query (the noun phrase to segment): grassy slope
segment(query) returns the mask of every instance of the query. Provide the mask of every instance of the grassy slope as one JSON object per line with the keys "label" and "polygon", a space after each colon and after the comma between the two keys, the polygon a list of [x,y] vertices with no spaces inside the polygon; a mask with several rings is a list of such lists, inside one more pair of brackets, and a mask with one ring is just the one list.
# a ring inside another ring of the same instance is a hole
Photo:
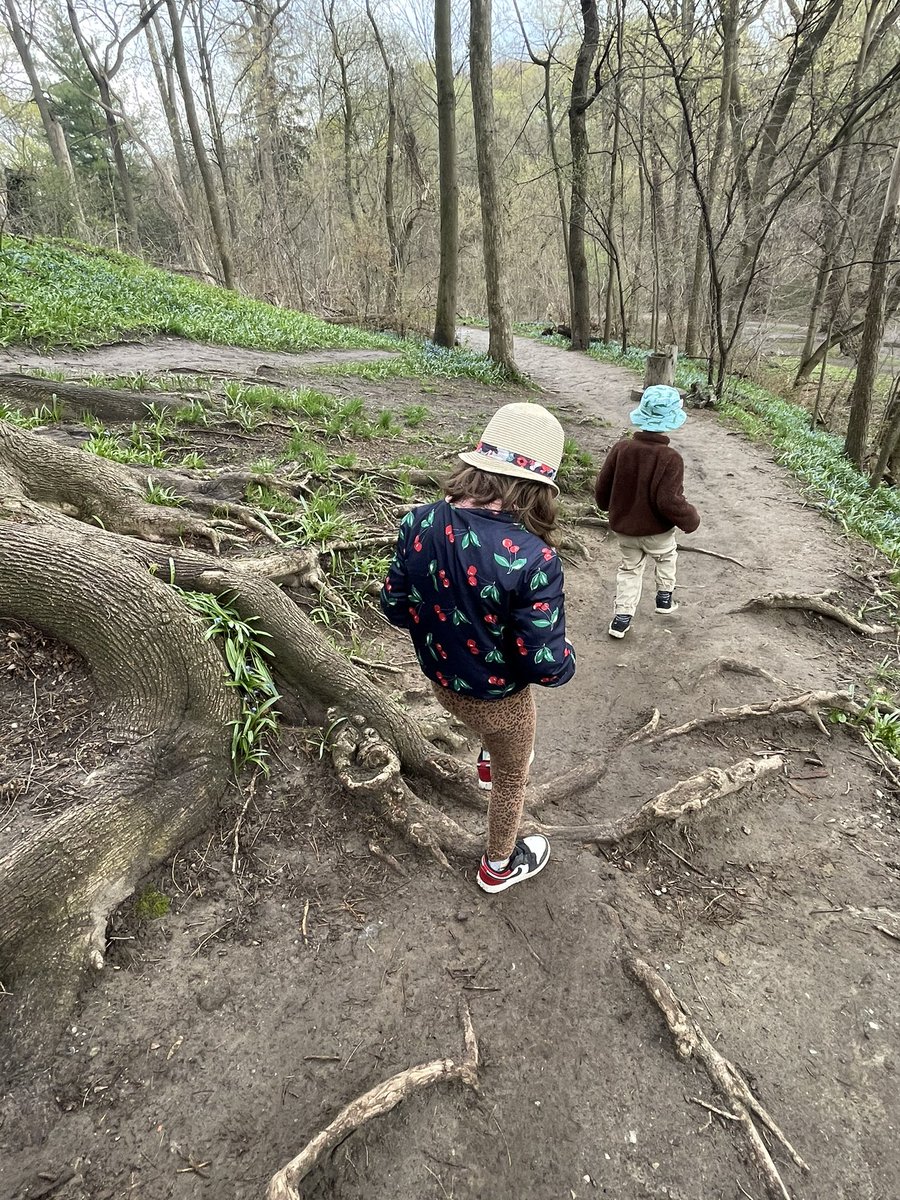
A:
{"label": "grassy slope", "polygon": [[303,313],[286,310],[226,290],[153,268],[123,254],[65,243],[4,238],[0,252],[0,299],[9,303],[0,306],[0,346],[20,342],[82,346],[138,335],[169,333],[210,343],[278,350],[306,350],[314,348],[396,348],[396,339],[328,323]]}
{"label": "grassy slope", "polygon": [[383,349],[397,352],[389,360],[339,363],[322,369],[322,374],[348,374],[376,380],[395,378],[472,378],[496,387],[506,382],[501,371],[484,356],[464,349],[446,350],[433,344],[331,324],[308,314],[286,309],[151,267],[124,254],[66,242],[5,238],[0,245],[0,346],[31,341],[48,348],[63,345],[80,347],[134,337],[165,333],[207,343],[268,350],[301,351],[316,349]]}

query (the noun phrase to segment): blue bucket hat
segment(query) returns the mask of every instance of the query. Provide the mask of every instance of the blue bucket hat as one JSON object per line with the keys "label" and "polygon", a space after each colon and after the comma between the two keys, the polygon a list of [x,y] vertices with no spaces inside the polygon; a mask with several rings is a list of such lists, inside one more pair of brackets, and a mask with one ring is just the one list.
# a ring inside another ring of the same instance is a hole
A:
{"label": "blue bucket hat", "polygon": [[667,385],[654,385],[644,389],[639,406],[630,413],[631,422],[642,430],[650,432],[665,432],[677,430],[684,424],[687,418],[679,390]]}

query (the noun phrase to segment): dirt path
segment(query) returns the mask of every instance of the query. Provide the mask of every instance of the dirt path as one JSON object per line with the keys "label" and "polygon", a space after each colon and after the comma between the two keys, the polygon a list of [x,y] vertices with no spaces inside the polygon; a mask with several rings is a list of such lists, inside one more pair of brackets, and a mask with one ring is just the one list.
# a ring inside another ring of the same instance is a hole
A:
{"label": "dirt path", "polygon": [[[900,1194],[896,978],[900,945],[874,929],[874,920],[900,932],[898,812],[870,770],[862,742],[839,729],[827,740],[809,722],[793,719],[744,724],[615,756],[603,786],[579,798],[576,812],[546,814],[549,822],[617,815],[681,778],[771,747],[784,752],[790,777],[609,859],[587,848],[557,846],[542,882],[489,899],[473,888],[470,863],[449,874],[394,845],[408,876],[385,869],[367,848],[374,831],[335,790],[316,759],[281,745],[283,763],[253,823],[256,873],[234,880],[228,831],[170,865],[176,911],[152,933],[123,929],[111,972],[99,981],[58,1052],[48,1090],[10,1080],[0,1110],[0,1196],[26,1200],[81,1155],[84,1183],[52,1193],[66,1200],[257,1200],[265,1180],[347,1101],[397,1069],[460,1049],[457,1002],[465,988],[486,1059],[479,1097],[453,1087],[421,1095],[343,1144],[308,1184],[308,1200],[476,1200],[500,1194],[539,1200],[738,1200],[765,1196],[734,1129],[690,1099],[720,1104],[702,1072],[678,1062],[656,1008],[622,973],[605,904],[614,906],[722,1051],[739,1064],[813,1170],[806,1179],[776,1154],[796,1200],[888,1200]],[[703,671],[723,655],[764,667],[796,688],[862,681],[894,644],[871,646],[840,627],[796,613],[734,613],[735,607],[758,592],[839,587],[856,556],[873,557],[809,507],[771,457],[705,414],[693,414],[677,440],[687,463],[687,490],[704,517],[694,542],[740,559],[742,567],[688,553],[679,562],[682,611],[665,625],[644,605],[632,636],[618,644],[607,637],[616,554],[600,534],[586,538],[592,561],[567,570],[569,619],[580,659],[575,682],[539,698],[538,782],[577,760],[610,752],[658,705],[666,725],[706,713],[711,707],[772,697],[765,680]],[[523,339],[516,352],[572,434],[599,457],[627,425],[630,373]],[[382,650],[397,661],[409,656],[403,640],[386,632]]]}
{"label": "dirt path", "polygon": [[335,349],[300,353],[259,350],[220,345],[203,345],[175,336],[158,336],[147,340],[114,343],[81,350],[56,351],[50,354],[18,347],[0,350],[0,369],[62,369],[72,378],[97,372],[107,375],[122,375],[142,372],[184,374],[224,374],[230,377],[257,376],[264,381],[267,375],[282,374],[290,379],[303,373],[307,368],[351,361],[373,361],[393,357],[390,351],[375,350]]}

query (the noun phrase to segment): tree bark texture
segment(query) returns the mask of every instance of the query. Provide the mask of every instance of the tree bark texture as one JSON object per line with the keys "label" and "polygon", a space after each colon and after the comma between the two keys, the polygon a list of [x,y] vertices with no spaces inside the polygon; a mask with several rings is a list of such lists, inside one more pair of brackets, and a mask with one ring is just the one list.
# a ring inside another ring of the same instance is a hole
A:
{"label": "tree bark texture", "polygon": [[519,374],[515,361],[512,328],[505,282],[505,240],[497,172],[492,59],[491,0],[470,0],[470,67],[477,164],[481,206],[484,263],[489,329],[489,357],[513,375]]}
{"label": "tree bark texture", "polygon": [[79,796],[61,814],[22,841],[0,861],[0,979],[15,998],[5,1015],[17,1019],[17,1040],[23,1036],[22,1016],[46,1019],[48,1011],[65,1012],[89,966],[103,966],[106,916],[132,889],[139,878],[207,826],[225,788],[230,764],[230,720],[237,716],[236,700],[226,684],[221,657],[175,592],[139,567],[102,551],[92,531],[73,523],[63,528],[8,522],[0,523],[0,617],[22,618],[75,649],[89,664],[99,699],[98,710],[115,751],[107,765],[82,779]]}
{"label": "tree bark texture", "polygon": [[862,467],[867,449],[868,428],[872,404],[873,389],[879,365],[885,324],[886,286],[890,265],[891,252],[900,218],[900,143],[898,143],[893,162],[884,204],[873,249],[866,310],[856,374],[851,394],[851,407],[844,452],[858,467]]}
{"label": "tree bark texture", "polygon": [[569,211],[569,233],[568,238],[572,300],[571,321],[572,349],[585,350],[589,348],[591,332],[591,310],[590,281],[585,248],[585,231],[587,215],[587,195],[589,163],[589,140],[587,130],[587,111],[594,97],[590,92],[593,65],[599,49],[600,29],[596,0],[582,0],[583,37],[577,56],[572,82],[568,119],[572,165],[572,184]]}

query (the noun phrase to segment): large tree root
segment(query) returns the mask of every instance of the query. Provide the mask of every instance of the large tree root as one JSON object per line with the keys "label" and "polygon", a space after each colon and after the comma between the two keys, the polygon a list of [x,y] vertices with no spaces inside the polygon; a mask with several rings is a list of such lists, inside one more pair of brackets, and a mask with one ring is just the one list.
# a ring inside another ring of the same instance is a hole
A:
{"label": "large tree root", "polygon": [[704,1068],[714,1086],[731,1110],[728,1114],[742,1130],[770,1195],[779,1200],[791,1200],[791,1196],[756,1125],[754,1118],[784,1147],[799,1168],[807,1173],[810,1169],[754,1094],[736,1066],[722,1055],[710,1042],[684,1002],[679,999],[665,980],[646,961],[627,949],[623,954],[624,966],[627,973],[645,988],[663,1015],[674,1041],[676,1055],[681,1061],[695,1060]]}
{"label": "large tree root", "polygon": [[[428,851],[441,865],[447,866],[446,854],[470,858],[480,856],[484,847],[484,828],[473,834],[441,810],[417,796],[401,776],[399,758],[361,717],[332,720],[331,750],[338,776],[348,792],[365,796],[372,806],[406,839]],[[712,767],[663,791],[635,811],[619,818],[590,824],[570,825],[547,825],[524,813],[522,834],[539,834],[564,841],[613,845],[667,823],[675,823],[783,770],[783,758],[774,755],[762,758],[742,760],[726,768]]]}
{"label": "large tree root", "polygon": [[753,598],[744,604],[738,611],[745,611],[755,609],[798,609],[821,615],[843,624],[862,636],[873,637],[891,634],[895,630],[889,625],[872,625],[862,621],[848,612],[829,602],[826,598],[835,594],[833,589],[815,594],[779,593],[770,593]]}
{"label": "large tree root", "polygon": [[463,1002],[461,1007],[466,1054],[461,1061],[444,1058],[403,1070],[377,1085],[344,1107],[333,1120],[308,1143],[300,1153],[273,1176],[268,1185],[267,1200],[301,1200],[300,1185],[321,1159],[355,1131],[373,1119],[390,1111],[410,1095],[437,1082],[459,1080],[476,1090],[479,1058],[478,1044],[468,1009]]}
{"label": "large tree root", "polygon": [[[80,780],[81,795],[60,815],[22,840],[0,862],[0,979],[15,998],[3,1011],[7,1021],[24,1012],[37,1019],[64,1012],[72,1004],[85,970],[103,965],[106,917],[147,871],[208,826],[225,790],[230,770],[230,720],[237,716],[236,696],[227,686],[220,653],[204,637],[195,619],[171,588],[119,554],[111,554],[84,529],[81,540],[71,539],[63,529],[0,522],[0,617],[24,618],[74,648],[90,665],[98,696],[97,721],[115,749],[107,765]],[[34,1027],[26,1021],[17,1035],[17,1048],[23,1048],[24,1030]]]}
{"label": "large tree root", "polygon": [[158,541],[176,540],[188,535],[208,541],[218,554],[223,537],[242,531],[245,525],[225,518],[201,519],[182,508],[149,503],[142,489],[130,471],[113,462],[50,442],[46,439],[0,420],[0,510],[29,512],[29,501],[103,528]]}

